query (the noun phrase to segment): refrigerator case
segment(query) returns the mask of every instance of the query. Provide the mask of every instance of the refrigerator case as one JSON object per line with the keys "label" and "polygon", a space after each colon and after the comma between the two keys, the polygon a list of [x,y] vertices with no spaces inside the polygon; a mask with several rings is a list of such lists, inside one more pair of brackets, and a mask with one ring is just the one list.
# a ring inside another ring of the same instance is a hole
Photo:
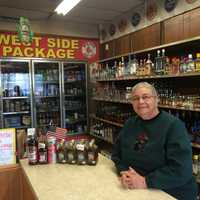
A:
{"label": "refrigerator case", "polygon": [[63,115],[63,127],[67,128],[68,130],[68,134],[82,134],[87,132],[88,130],[88,103],[87,82],[87,66],[85,63],[73,62],[66,62],[68,63],[63,63],[63,96],[63,101],[64,107],[63,105],[64,110]]}
{"label": "refrigerator case", "polygon": [[20,129],[32,127],[33,118],[32,111],[31,91],[30,72],[30,62],[25,60],[14,60],[0,59],[0,75],[1,79],[0,86],[1,86],[0,95],[1,100],[0,105],[1,108],[0,125],[1,128],[15,128]]}
{"label": "refrigerator case", "polygon": [[34,127],[43,129],[47,128],[50,124],[56,126],[61,127],[61,119],[62,113],[61,106],[61,89],[60,66],[59,62],[47,61],[33,61],[32,73],[33,75],[33,82],[34,104]]}

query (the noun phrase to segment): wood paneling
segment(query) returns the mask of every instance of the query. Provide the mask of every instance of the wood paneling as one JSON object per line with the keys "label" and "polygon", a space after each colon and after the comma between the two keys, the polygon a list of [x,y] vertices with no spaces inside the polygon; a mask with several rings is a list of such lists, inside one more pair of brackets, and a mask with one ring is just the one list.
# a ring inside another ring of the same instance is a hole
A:
{"label": "wood paneling", "polygon": [[197,36],[200,36],[200,8],[198,8],[193,10],[192,10],[186,13],[185,12],[183,16],[184,24],[184,36],[183,36],[185,39],[190,38]]}
{"label": "wood paneling", "polygon": [[100,45],[100,59],[103,59],[115,56],[115,40],[113,40],[108,42],[107,42]]}
{"label": "wood paneling", "polygon": [[149,48],[160,45],[161,37],[161,32],[160,23],[157,23],[143,29],[135,32],[131,34],[131,49],[132,53],[134,51],[142,50],[148,48]]}
{"label": "wood paneling", "polygon": [[22,200],[21,185],[20,173],[20,169],[19,165],[8,165],[10,166],[1,167],[0,170],[0,186],[1,184],[0,191],[0,199],[5,200]]}
{"label": "wood paneling", "polygon": [[163,44],[167,44],[167,43],[179,41],[184,39],[183,32],[184,28],[183,23],[183,15],[179,15],[174,17],[173,17],[164,21],[163,24]]}
{"label": "wood paneling", "polygon": [[129,53],[130,51],[131,53],[131,45],[130,38],[130,34],[128,35],[126,35],[117,39],[116,40],[115,56],[116,56]]}
{"label": "wood paneling", "polygon": [[20,172],[21,173],[22,193],[22,199],[25,200],[36,200],[39,198],[37,198],[33,189],[26,175],[23,170],[22,168]]}

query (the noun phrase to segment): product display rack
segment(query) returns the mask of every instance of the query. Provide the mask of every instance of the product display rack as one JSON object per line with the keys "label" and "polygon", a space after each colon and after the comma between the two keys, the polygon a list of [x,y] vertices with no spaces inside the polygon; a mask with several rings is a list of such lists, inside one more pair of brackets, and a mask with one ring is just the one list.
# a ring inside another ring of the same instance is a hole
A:
{"label": "product display rack", "polygon": [[88,85],[87,68],[87,63],[74,61],[68,62],[64,62],[56,60],[30,59],[30,60],[12,58],[8,59],[0,59],[0,67],[1,77],[0,82],[1,86],[0,93],[0,128],[12,128],[23,129],[26,133],[26,129],[31,127],[38,128],[46,131],[50,125],[57,127],[67,128],[70,135],[87,133],[88,127],[88,93],[87,89]]}
{"label": "product display rack", "polygon": [[0,59],[1,81],[1,92],[0,96],[1,112],[1,128],[19,128],[17,129],[32,127],[33,123],[32,106],[32,93],[29,91],[32,91],[30,79],[30,61],[26,60],[10,59]]}
{"label": "product display rack", "polygon": [[67,128],[68,130],[68,134],[80,134],[87,133],[88,127],[88,92],[87,88],[88,86],[87,79],[88,81],[87,74],[87,67],[86,63],[82,62],[64,62],[62,68],[63,66],[63,95],[64,93],[63,100],[63,127]]}
{"label": "product display rack", "polygon": [[35,127],[42,128],[44,128],[51,124],[55,126],[61,127],[61,93],[61,70],[60,63],[55,61],[33,61],[33,73],[32,71],[33,76],[33,80],[34,102],[34,122]]}

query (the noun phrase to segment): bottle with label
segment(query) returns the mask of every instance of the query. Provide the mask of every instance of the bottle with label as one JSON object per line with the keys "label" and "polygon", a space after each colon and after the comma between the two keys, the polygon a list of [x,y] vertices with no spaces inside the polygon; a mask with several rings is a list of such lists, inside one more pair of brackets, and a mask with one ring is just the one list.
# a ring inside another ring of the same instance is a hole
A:
{"label": "bottle with label", "polygon": [[89,142],[88,146],[87,155],[87,164],[90,165],[96,165],[98,160],[98,148],[96,144],[95,145],[95,140],[93,139]]}
{"label": "bottle with label", "polygon": [[87,152],[85,144],[85,142],[86,141],[82,140],[76,145],[77,155],[77,164],[81,165],[85,165],[87,160]]}
{"label": "bottle with label", "polygon": [[194,72],[195,70],[195,62],[194,62],[192,54],[188,54],[187,67],[187,72]]}
{"label": "bottle with label", "polygon": [[47,145],[45,141],[40,141],[38,144],[38,160],[39,164],[47,164],[48,163],[47,152]]}
{"label": "bottle with label", "polygon": [[195,70],[196,72],[200,72],[200,53],[197,53],[196,55],[195,66]]}
{"label": "bottle with label", "polygon": [[57,162],[59,163],[63,163],[63,164],[67,162],[66,159],[65,145],[65,141],[63,138],[57,145]]}
{"label": "bottle with label", "polygon": [[194,176],[197,176],[198,174],[198,155],[193,155],[193,172]]}
{"label": "bottle with label", "polygon": [[27,138],[27,150],[28,158],[28,162],[30,165],[34,165],[37,164],[38,157],[37,142],[35,134],[35,128],[30,128],[28,129]]}
{"label": "bottle with label", "polygon": [[160,75],[161,74],[162,66],[162,59],[160,55],[160,50],[157,50],[157,57],[155,59],[155,74]]}
{"label": "bottle with label", "polygon": [[71,164],[75,164],[76,162],[76,151],[75,140],[70,140],[72,141],[67,142],[65,146],[66,146],[66,157],[67,163]]}
{"label": "bottle with label", "polygon": [[136,73],[138,66],[139,66],[138,61],[136,58],[135,53],[133,58],[134,59],[130,61],[129,65],[130,71],[130,75],[136,75]]}
{"label": "bottle with label", "polygon": [[146,61],[145,66],[145,70],[144,68],[145,72],[144,70],[144,75],[151,75],[153,68],[153,64],[150,58],[150,54],[148,54],[148,59]]}

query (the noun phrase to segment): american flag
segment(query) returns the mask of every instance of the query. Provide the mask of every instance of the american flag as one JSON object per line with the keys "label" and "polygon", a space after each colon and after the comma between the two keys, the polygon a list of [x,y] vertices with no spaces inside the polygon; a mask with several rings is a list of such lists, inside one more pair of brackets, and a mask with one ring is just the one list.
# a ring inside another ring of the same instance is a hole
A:
{"label": "american flag", "polygon": [[60,140],[64,139],[64,141],[66,137],[67,129],[56,127],[56,132],[48,131],[46,135],[48,137],[46,138],[51,137],[52,137],[52,136],[56,138],[56,140]]}
{"label": "american flag", "polygon": [[67,138],[66,137],[67,129],[58,127],[56,127],[56,139],[59,140]]}

